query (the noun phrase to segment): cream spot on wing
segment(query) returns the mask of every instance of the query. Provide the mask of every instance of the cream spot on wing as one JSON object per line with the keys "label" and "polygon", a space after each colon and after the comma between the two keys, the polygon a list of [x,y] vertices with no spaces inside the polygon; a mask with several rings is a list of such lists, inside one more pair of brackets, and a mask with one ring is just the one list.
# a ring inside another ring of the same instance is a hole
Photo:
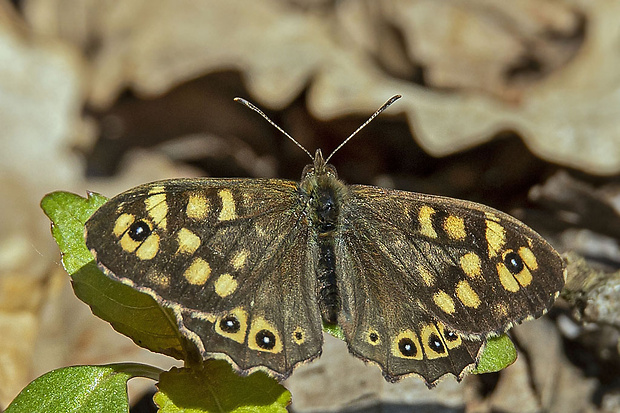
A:
{"label": "cream spot on wing", "polygon": [[139,259],[144,260],[149,260],[155,257],[159,250],[159,243],[160,239],[157,234],[153,233],[147,237],[138,248],[136,251],[136,255]]}
{"label": "cream spot on wing", "polygon": [[237,286],[237,282],[230,274],[226,273],[219,276],[214,285],[216,294],[223,298],[230,295],[236,290]]}
{"label": "cream spot on wing", "polygon": [[378,332],[374,329],[371,328],[366,331],[364,336],[367,343],[372,345],[375,346],[380,344],[381,342],[381,337]]}
{"label": "cream spot on wing", "polygon": [[418,217],[420,225],[420,233],[430,238],[437,238],[437,234],[433,227],[432,217],[436,210],[428,206],[422,206],[419,211],[419,215]]}
{"label": "cream spot on wing", "polygon": [[[214,325],[216,333],[233,340],[241,344],[245,342],[247,327],[247,314],[240,306],[230,311],[231,312],[226,315],[219,318]],[[225,323],[227,321],[231,321],[234,325],[235,321],[238,323],[238,328],[234,329],[227,329]]]}
{"label": "cream spot on wing", "polygon": [[496,303],[493,307],[492,309],[494,313],[498,318],[502,319],[508,316],[508,308],[506,304],[504,303]]}
{"label": "cream spot on wing", "polygon": [[165,187],[162,185],[155,185],[149,190],[148,194],[150,195],[159,194],[163,192],[165,192]]}
{"label": "cream spot on wing", "polygon": [[130,237],[128,233],[124,233],[126,234],[121,238],[120,243],[121,247],[125,252],[132,253],[140,246],[140,242],[136,241],[135,241]]}
{"label": "cream spot on wing", "polygon": [[456,293],[457,297],[462,304],[468,307],[473,308],[477,308],[481,303],[480,299],[478,295],[472,288],[467,280],[463,280],[457,283],[456,289]]}
{"label": "cream spot on wing", "polygon": [[292,332],[291,336],[294,342],[299,345],[303,344],[305,341],[305,336],[304,329],[303,329],[299,326]]}
{"label": "cream spot on wing", "polygon": [[[420,344],[418,337],[412,330],[401,330],[396,337],[392,341],[391,352],[393,356],[400,358],[419,360],[422,360],[424,356]],[[404,354],[402,350],[408,350],[408,354]]]}
{"label": "cream spot on wing", "polygon": [[514,275],[514,276],[521,286],[524,287],[528,286],[532,281],[533,279],[532,275],[527,266],[523,266],[525,267],[518,273]]}
{"label": "cream spot on wing", "polygon": [[[449,356],[447,350],[445,347],[445,343],[442,342],[439,332],[434,324],[427,324],[422,327],[420,336],[423,348],[428,359],[435,359],[445,357]],[[437,348],[431,347],[431,342],[438,339],[441,343],[441,348]]]}
{"label": "cream spot on wing", "polygon": [[177,253],[193,254],[197,250],[201,243],[200,238],[193,232],[186,228],[181,228],[177,233],[177,239],[178,245]]}
{"label": "cream spot on wing", "polygon": [[127,213],[122,213],[117,219],[113,231],[114,235],[118,238],[122,236],[127,230],[135,220],[135,216]]}
{"label": "cream spot on wing", "polygon": [[499,262],[496,266],[500,282],[505,290],[512,292],[515,292],[519,290],[519,285],[517,281],[513,275],[508,269],[503,262]]}
{"label": "cream spot on wing", "polygon": [[488,244],[488,248],[489,258],[494,257],[498,255],[501,251],[505,244],[506,239],[506,235],[505,230],[500,224],[494,221],[490,220],[486,220],[486,240]]}
{"label": "cream spot on wing", "polygon": [[443,324],[439,323],[439,329],[444,341],[447,346],[449,350],[459,347],[462,343],[462,339],[461,336],[454,332],[447,329]]}
{"label": "cream spot on wing", "polygon": [[185,271],[183,275],[190,284],[197,285],[203,285],[207,280],[211,274],[211,270],[210,265],[206,261],[201,258],[196,257],[192,262],[188,268]]}
{"label": "cream spot on wing", "polygon": [[471,252],[463,255],[460,259],[460,265],[465,274],[469,277],[472,278],[478,277],[482,274],[480,257],[476,254]]}
{"label": "cream spot on wing", "polygon": [[248,253],[246,249],[242,249],[235,254],[231,261],[232,265],[235,270],[239,270],[245,266],[248,257]]}
{"label": "cream spot on wing", "polygon": [[223,189],[218,192],[218,194],[222,202],[222,207],[220,211],[219,218],[218,216],[219,221],[224,221],[231,220],[237,218],[236,211],[236,207],[234,199],[232,193],[229,189]]}
{"label": "cream spot on wing", "polygon": [[531,250],[532,249],[530,249],[526,247],[521,247],[518,252],[522,259],[526,265],[530,270],[534,271],[538,268],[538,264],[535,256]]}
{"label": "cream spot on wing", "polygon": [[170,277],[166,274],[153,270],[148,272],[148,279],[155,284],[162,288],[169,288],[170,284]]}
{"label": "cream spot on wing", "polygon": [[465,229],[464,220],[460,217],[451,215],[445,218],[444,225],[444,229],[450,238],[456,240],[462,240],[466,238],[466,233]]}
{"label": "cream spot on wing", "polygon": [[422,279],[426,285],[430,287],[434,285],[435,281],[435,279],[433,275],[429,270],[424,267],[420,265],[417,265],[416,268]]}
{"label": "cream spot on wing", "polygon": [[210,210],[210,206],[208,200],[204,195],[192,193],[189,198],[186,208],[186,214],[189,218],[194,219],[202,220],[206,218]]}
{"label": "cream spot on wing", "polygon": [[153,222],[159,227],[165,229],[167,223],[166,218],[168,210],[168,207],[165,193],[156,193],[158,194],[152,195],[145,199],[145,203],[146,209]]}
{"label": "cream spot on wing", "polygon": [[452,314],[455,312],[455,308],[453,299],[443,290],[440,290],[433,295],[433,300],[438,307],[443,311],[448,314]]}
{"label": "cream spot on wing", "polygon": [[[283,348],[283,344],[279,334],[274,325],[262,317],[258,316],[252,319],[252,323],[248,335],[248,347],[253,350],[274,353],[280,353]],[[269,342],[265,343],[264,338],[269,338]]]}

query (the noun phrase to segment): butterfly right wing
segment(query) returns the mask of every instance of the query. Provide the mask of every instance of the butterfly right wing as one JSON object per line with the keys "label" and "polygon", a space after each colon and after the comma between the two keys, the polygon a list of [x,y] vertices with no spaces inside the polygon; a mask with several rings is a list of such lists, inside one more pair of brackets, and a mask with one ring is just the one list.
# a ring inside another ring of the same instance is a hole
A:
{"label": "butterfly right wing", "polygon": [[320,354],[322,343],[322,329],[316,296],[315,256],[317,252],[309,241],[309,228],[305,219],[304,205],[300,204],[296,183],[282,180],[208,179],[184,179],[157,182],[140,186],[113,198],[96,211],[86,224],[86,243],[96,257],[98,264],[107,275],[152,296],[163,305],[172,309],[177,317],[181,332],[194,342],[204,357],[227,358],[244,374],[261,368],[279,378],[286,378],[298,363],[313,359]]}
{"label": "butterfly right wing", "polygon": [[342,310],[339,319],[351,351],[362,358],[379,362],[387,379],[395,379],[408,374],[420,374],[430,384],[444,373],[451,373],[458,377],[470,365],[474,363],[485,338],[501,333],[514,324],[541,315],[550,307],[564,283],[563,261],[557,252],[543,239],[527,226],[506,214],[486,206],[461,200],[367,186],[355,185],[350,187],[342,207],[336,255],[341,258],[337,272],[341,288]]}

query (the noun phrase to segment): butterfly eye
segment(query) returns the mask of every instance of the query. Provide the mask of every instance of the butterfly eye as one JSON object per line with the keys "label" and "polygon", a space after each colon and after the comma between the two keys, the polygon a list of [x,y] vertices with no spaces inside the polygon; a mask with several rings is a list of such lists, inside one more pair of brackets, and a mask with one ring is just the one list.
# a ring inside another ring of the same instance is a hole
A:
{"label": "butterfly eye", "polygon": [[275,335],[271,332],[267,330],[260,330],[256,335],[256,341],[259,347],[266,350],[270,350],[274,348],[276,344],[276,340]]}
{"label": "butterfly eye", "polygon": [[409,338],[404,337],[406,338],[402,338],[398,343],[398,346],[399,350],[404,356],[408,357],[412,357],[416,356],[418,350],[414,342]]}
{"label": "butterfly eye", "polygon": [[152,233],[150,226],[144,221],[140,220],[133,223],[130,227],[128,233],[129,237],[134,241],[139,242],[143,241]]}
{"label": "butterfly eye", "polygon": [[511,273],[516,274],[520,273],[524,269],[524,264],[520,256],[516,253],[511,251],[504,256],[504,263]]}
{"label": "butterfly eye", "polygon": [[224,317],[220,322],[220,327],[222,331],[229,333],[235,333],[239,331],[240,327],[240,323],[237,318],[231,315]]}

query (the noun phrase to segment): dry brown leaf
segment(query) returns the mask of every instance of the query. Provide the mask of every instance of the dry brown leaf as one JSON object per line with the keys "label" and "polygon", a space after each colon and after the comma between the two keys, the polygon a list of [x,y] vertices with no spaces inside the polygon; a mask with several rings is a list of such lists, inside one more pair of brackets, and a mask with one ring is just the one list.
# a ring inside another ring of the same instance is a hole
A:
{"label": "dry brown leaf", "polygon": [[527,360],[520,355],[516,362],[506,369],[502,371],[497,386],[489,398],[486,411],[492,412],[499,411],[509,413],[533,413],[541,411],[540,403],[531,385],[530,373]]}
{"label": "dry brown leaf", "polygon": [[[370,112],[391,95],[401,92],[406,98],[397,106],[408,114],[412,130],[423,147],[432,155],[446,155],[485,142],[503,129],[513,129],[522,135],[530,149],[541,157],[594,173],[612,173],[620,171],[619,129],[615,123],[620,111],[616,45],[620,31],[615,19],[620,7],[614,0],[596,2],[558,1],[535,2],[530,0],[499,4],[482,0],[456,3],[441,3],[426,1],[341,2],[332,9],[314,1],[300,8],[283,1],[244,2],[239,0],[204,3],[187,0],[130,1],[114,3],[90,0],[81,2],[31,0],[26,10],[38,32],[62,35],[85,48],[92,60],[91,102],[100,107],[107,106],[128,86],[145,96],[161,93],[186,80],[218,70],[236,69],[242,72],[250,91],[262,104],[277,108],[287,105],[307,85],[309,108],[317,116],[324,119],[351,113]],[[509,85],[504,77],[525,55],[526,63],[531,54],[541,63],[539,78],[521,80]],[[426,67],[429,86],[454,86],[450,91],[435,91],[390,74],[385,68],[396,67],[395,72],[407,73],[417,66]],[[586,17],[587,37],[576,55],[570,37],[581,25],[580,14]],[[399,46],[395,28],[399,30],[404,44]],[[386,52],[386,65],[375,59]],[[408,61],[396,59],[399,54],[409,54]],[[368,16],[378,10],[380,18]],[[569,39],[564,44],[555,38]]]}
{"label": "dry brown leaf", "polygon": [[520,346],[524,348],[530,366],[531,382],[539,400],[543,411],[554,413],[578,413],[586,411],[594,411],[593,396],[598,381],[594,378],[586,378],[583,372],[569,362],[564,353],[561,337],[556,326],[549,320],[544,318],[535,322],[523,324],[513,329],[514,334],[517,338]]}
{"label": "dry brown leaf", "polygon": [[[513,100],[519,96],[523,87],[527,87],[527,64],[537,66],[538,76],[530,73],[530,77],[539,78],[559,67],[573,56],[573,52],[561,40],[563,35],[572,33],[578,24],[577,17],[567,5],[560,2],[523,0],[501,3],[482,0],[461,2],[411,1],[394,0],[377,2],[341,2],[337,10],[339,18],[352,40],[378,57],[389,73],[393,67],[410,67],[409,75],[416,74],[411,70],[416,66],[422,67],[425,85],[433,88],[481,91],[507,101]],[[398,51],[396,38],[384,39],[394,30],[398,30],[402,38],[400,53],[385,54],[385,47]],[[397,71],[396,77],[406,78],[408,74]]]}

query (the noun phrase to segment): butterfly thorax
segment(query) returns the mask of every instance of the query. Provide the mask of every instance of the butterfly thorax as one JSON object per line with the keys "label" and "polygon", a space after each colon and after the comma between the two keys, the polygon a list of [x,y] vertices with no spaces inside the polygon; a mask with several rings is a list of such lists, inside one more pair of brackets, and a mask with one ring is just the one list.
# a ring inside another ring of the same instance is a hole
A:
{"label": "butterfly thorax", "polygon": [[309,165],[305,168],[299,188],[303,198],[307,201],[308,218],[318,250],[319,259],[317,264],[316,273],[318,280],[317,296],[322,317],[325,322],[331,324],[337,324],[337,316],[340,310],[340,302],[339,289],[337,284],[336,269],[335,238],[338,227],[340,208],[343,199],[346,195],[347,188],[337,177],[336,169],[324,161],[321,151],[317,150],[313,165]]}

